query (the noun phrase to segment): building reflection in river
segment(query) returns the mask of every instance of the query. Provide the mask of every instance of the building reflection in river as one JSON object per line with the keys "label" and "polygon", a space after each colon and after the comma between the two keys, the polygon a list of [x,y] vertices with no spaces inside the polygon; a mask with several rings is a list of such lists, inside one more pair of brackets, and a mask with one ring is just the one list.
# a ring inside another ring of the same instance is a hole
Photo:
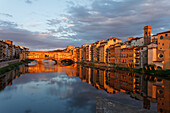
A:
{"label": "building reflection in river", "polygon": [[51,73],[49,72],[65,73],[70,77],[78,77],[84,82],[86,82],[91,85],[97,88],[98,89],[105,90],[107,93],[114,94],[121,92],[127,93],[128,94],[133,98],[143,101],[143,107],[146,109],[150,109],[151,105],[150,103],[156,103],[157,101],[157,111],[160,112],[165,113],[170,112],[170,82],[169,80],[165,80],[154,77],[139,74],[135,73],[130,73],[123,71],[113,71],[115,70],[109,71],[108,69],[104,68],[94,68],[86,67],[79,65],[75,64],[70,66],[62,67],[58,65],[46,65],[38,64],[35,66],[29,66],[31,67],[22,66],[18,69],[13,70],[2,75],[0,75],[0,91],[4,89],[7,85],[12,85],[12,80],[21,76],[25,73]]}
{"label": "building reflection in river", "polygon": [[170,81],[166,80],[163,80],[156,77],[146,76],[148,75],[143,75],[135,73],[130,73],[123,71],[107,71],[109,70],[105,68],[101,69],[97,68],[84,67],[80,65],[79,64],[77,69],[79,74],[80,79],[84,82],[86,82],[99,89],[104,90],[109,93],[113,93],[114,94],[119,92],[123,92],[129,94],[133,98],[143,101],[143,108],[148,109],[150,109],[151,106],[150,103],[156,103],[157,101],[157,111],[160,112],[165,113],[170,112],[170,85]]}
{"label": "building reflection in river", "polygon": [[24,65],[23,65],[18,68],[5,73],[1,75],[0,76],[0,92],[2,90],[7,86],[8,86],[12,85],[12,81],[17,78],[28,72],[28,67],[27,67]]}

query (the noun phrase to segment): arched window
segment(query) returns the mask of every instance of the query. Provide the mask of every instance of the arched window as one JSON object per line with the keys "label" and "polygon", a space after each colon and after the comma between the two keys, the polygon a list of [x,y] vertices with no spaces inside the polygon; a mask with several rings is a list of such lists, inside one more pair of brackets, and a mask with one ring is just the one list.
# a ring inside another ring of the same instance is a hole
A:
{"label": "arched window", "polygon": [[159,54],[159,58],[163,58],[163,55],[161,54]]}
{"label": "arched window", "polygon": [[147,32],[145,32],[145,35],[147,35]]}
{"label": "arched window", "polygon": [[168,34],[165,34],[165,36],[168,36]]}
{"label": "arched window", "polygon": [[160,39],[163,39],[163,36],[161,36]]}

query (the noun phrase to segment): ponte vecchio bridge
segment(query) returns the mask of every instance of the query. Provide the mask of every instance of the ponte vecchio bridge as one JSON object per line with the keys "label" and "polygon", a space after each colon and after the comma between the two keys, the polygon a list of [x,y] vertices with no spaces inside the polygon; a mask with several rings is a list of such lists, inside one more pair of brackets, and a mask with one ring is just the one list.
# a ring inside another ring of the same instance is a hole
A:
{"label": "ponte vecchio bridge", "polygon": [[74,59],[72,54],[70,53],[72,52],[46,52],[34,51],[30,51],[28,54],[28,59],[33,59],[39,62],[42,62],[44,60],[52,60],[57,62],[58,63],[59,63],[63,60],[67,59],[72,60]]}

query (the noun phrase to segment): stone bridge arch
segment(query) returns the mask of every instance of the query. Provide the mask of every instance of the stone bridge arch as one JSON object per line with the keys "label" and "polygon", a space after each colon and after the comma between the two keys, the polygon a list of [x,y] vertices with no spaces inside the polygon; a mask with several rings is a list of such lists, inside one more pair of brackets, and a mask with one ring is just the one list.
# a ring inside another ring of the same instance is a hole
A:
{"label": "stone bridge arch", "polygon": [[34,51],[30,51],[28,54],[28,58],[31,59],[33,59],[39,62],[42,62],[44,60],[53,60],[58,63],[62,63],[60,62],[65,59],[69,59],[73,61],[74,61],[73,56],[71,53],[72,52],[48,52]]}

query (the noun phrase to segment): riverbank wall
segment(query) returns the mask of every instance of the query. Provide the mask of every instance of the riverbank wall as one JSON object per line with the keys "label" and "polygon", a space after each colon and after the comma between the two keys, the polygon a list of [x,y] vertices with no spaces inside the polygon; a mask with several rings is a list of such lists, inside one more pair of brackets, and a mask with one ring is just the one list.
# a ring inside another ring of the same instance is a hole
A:
{"label": "riverbank wall", "polygon": [[[31,62],[33,61],[28,59],[24,61],[17,60],[9,61],[11,62],[6,62],[6,64],[3,64],[2,68],[0,68],[0,76],[7,72],[8,72],[16,68],[18,68],[22,65],[26,65]],[[2,65],[2,64],[1,63],[1,65]]]}
{"label": "riverbank wall", "polygon": [[13,64],[20,62],[20,60],[19,59],[16,59],[8,61],[0,62],[0,68],[2,68],[10,65]]}

